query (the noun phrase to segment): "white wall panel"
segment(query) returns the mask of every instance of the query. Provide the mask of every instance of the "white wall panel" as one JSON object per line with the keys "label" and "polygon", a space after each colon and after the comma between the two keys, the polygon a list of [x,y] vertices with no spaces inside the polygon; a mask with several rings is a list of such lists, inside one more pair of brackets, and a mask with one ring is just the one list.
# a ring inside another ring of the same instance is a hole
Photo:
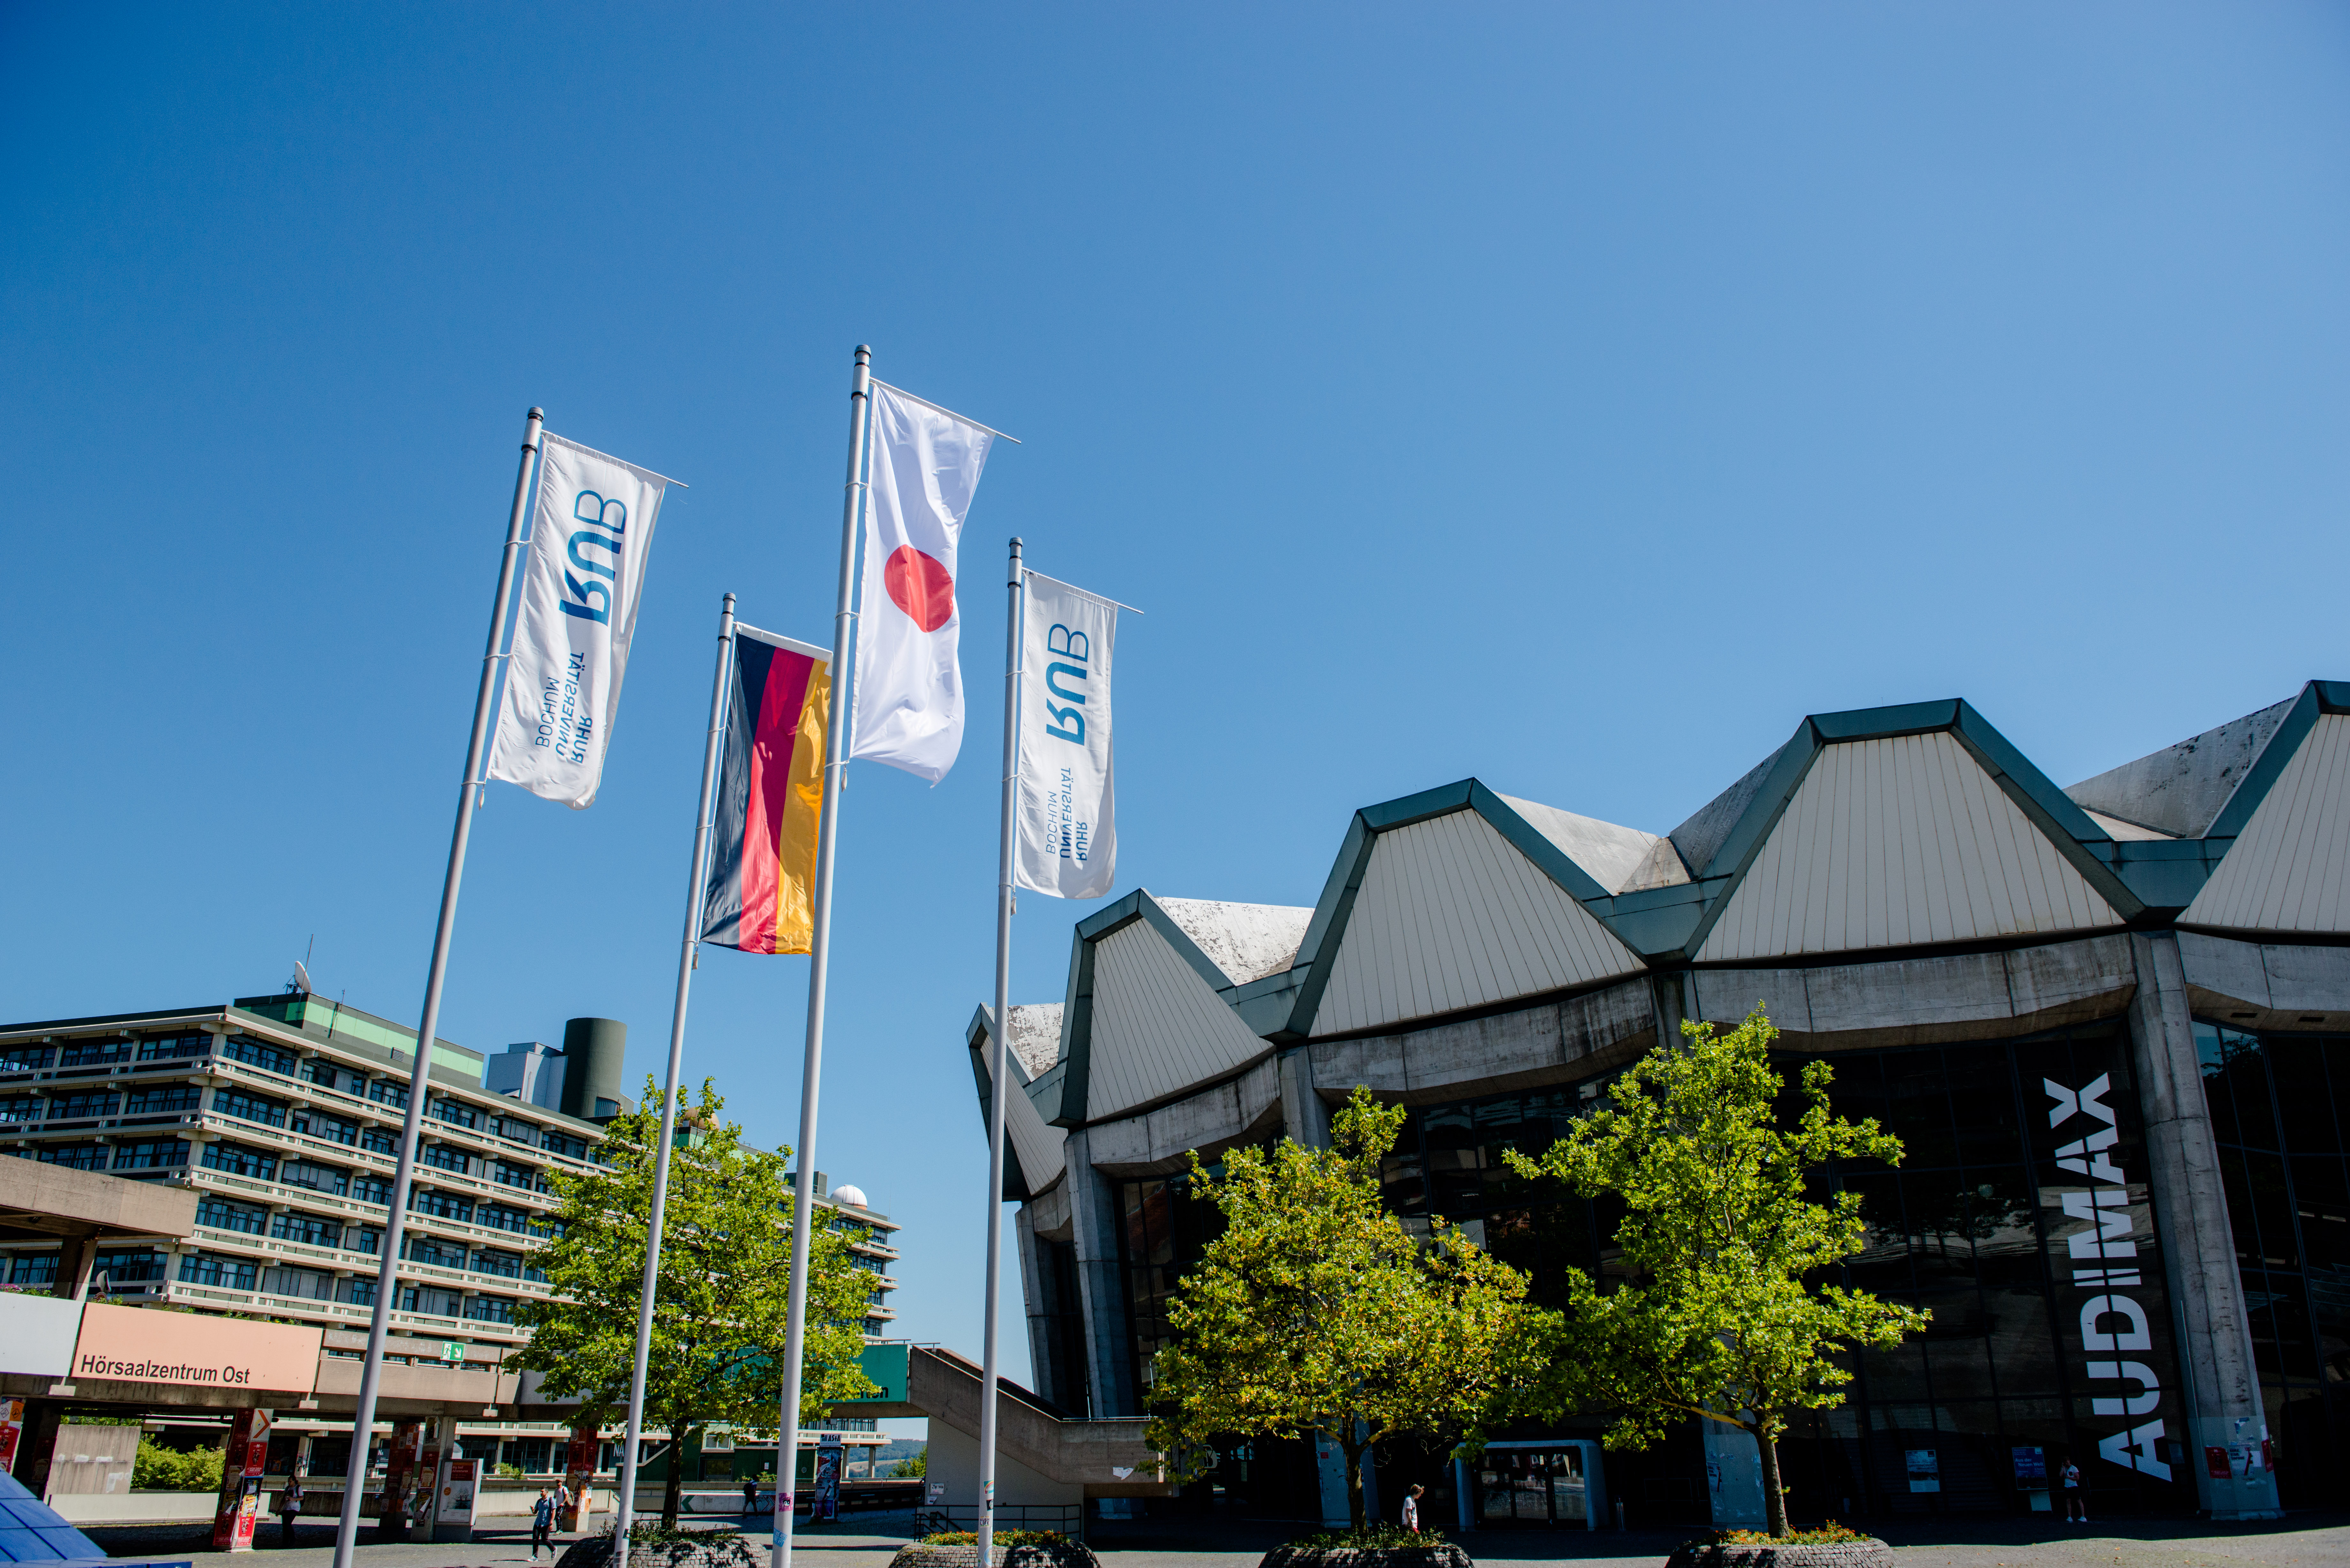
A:
{"label": "white wall panel", "polygon": [[1464,810],[1378,835],[1313,1025],[1316,1037],[1378,1027],[1640,972],[1641,961],[1596,919],[1474,812]]}
{"label": "white wall panel", "polygon": [[2350,900],[2345,900],[2350,868],[2350,715],[2322,714],[2181,919],[2184,923],[2235,929],[2336,933],[2350,929]]}
{"label": "white wall panel", "polygon": [[1700,961],[1745,960],[2088,929],[2121,924],[2115,911],[1949,732],[1937,733],[1832,744],[1814,762],[1697,955]]}
{"label": "white wall panel", "polygon": [[1110,1116],[1236,1068],[1268,1049],[1149,921],[1137,919],[1096,943],[1086,1113],[1090,1121]]}

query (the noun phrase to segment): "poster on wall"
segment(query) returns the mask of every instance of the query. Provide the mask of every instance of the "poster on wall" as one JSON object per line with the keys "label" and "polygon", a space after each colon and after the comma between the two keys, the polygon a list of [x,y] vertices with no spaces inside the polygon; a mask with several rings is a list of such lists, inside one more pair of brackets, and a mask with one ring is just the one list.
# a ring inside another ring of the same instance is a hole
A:
{"label": "poster on wall", "polygon": [[1941,1490],[1939,1476],[1938,1450],[1930,1449],[1905,1449],[1905,1459],[1909,1490],[1913,1493],[1936,1493]]}

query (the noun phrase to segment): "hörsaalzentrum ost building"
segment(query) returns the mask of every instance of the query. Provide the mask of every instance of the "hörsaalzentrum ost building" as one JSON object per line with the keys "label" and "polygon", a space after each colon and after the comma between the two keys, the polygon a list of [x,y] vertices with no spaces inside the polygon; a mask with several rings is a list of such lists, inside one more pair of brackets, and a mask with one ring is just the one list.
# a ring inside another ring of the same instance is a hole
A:
{"label": "h\u00f6rsaalzentrum ost building", "polygon": [[[1411,1110],[1386,1188],[1407,1226],[1440,1213],[1533,1278],[1535,1297],[1555,1302],[1568,1264],[1603,1279],[1618,1267],[1607,1209],[1517,1179],[1500,1152],[1545,1147],[1610,1076],[1693,1018],[1733,1024],[1760,1002],[1778,1026],[1786,1061],[1827,1057],[1838,1111],[1877,1116],[1907,1144],[1900,1168],[1852,1164],[1828,1177],[1865,1195],[1870,1241],[1844,1282],[1932,1310],[1930,1330],[1859,1365],[1846,1406],[1804,1422],[1782,1458],[1797,1515],[2047,1508],[2049,1479],[2068,1458],[2083,1469],[2092,1513],[2207,1511],[2226,1518],[2334,1499],[2350,1442],[2350,682],[2312,681],[2293,698],[2063,789],[1961,700],[1818,715],[1684,824],[1662,837],[1497,793],[1473,778],[1357,811],[1311,909],[1129,896],[1076,926],[1065,1001],[1014,1010],[1011,1189],[1039,1392],[1079,1414],[1141,1412],[1170,1295],[1218,1217],[1183,1194],[1184,1158],[1283,1138],[1326,1143],[1331,1108],[1358,1084]],[[1381,1454],[1375,1485],[1386,1506],[1414,1479],[1480,1523],[1759,1521],[1759,1469],[1750,1440],[1695,1431],[1643,1454],[1600,1453],[1596,1419],[1504,1431],[1473,1465],[1435,1450]],[[1223,1452],[1212,1495],[1289,1515],[1344,1511],[1326,1458],[1263,1440]],[[986,1010],[966,1031],[986,1100]]]}

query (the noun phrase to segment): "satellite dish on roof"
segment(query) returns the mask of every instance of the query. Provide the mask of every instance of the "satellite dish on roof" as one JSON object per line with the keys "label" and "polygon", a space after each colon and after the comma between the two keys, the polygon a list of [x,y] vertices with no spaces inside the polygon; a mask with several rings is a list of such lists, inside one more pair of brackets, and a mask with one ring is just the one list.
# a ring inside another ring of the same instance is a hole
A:
{"label": "satellite dish on roof", "polygon": [[295,964],[294,983],[295,989],[305,994],[312,993],[314,988],[305,964],[298,960]]}

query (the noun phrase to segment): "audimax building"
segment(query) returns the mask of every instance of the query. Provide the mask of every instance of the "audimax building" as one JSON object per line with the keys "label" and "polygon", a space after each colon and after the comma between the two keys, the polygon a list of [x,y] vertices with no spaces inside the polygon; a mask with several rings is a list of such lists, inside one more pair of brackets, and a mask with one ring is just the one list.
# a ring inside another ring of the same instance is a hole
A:
{"label": "audimax building", "polygon": [[[2084,1470],[2091,1514],[2206,1511],[2226,1518],[2334,1500],[2350,1439],[2350,682],[2314,681],[2280,703],[2063,789],[1960,700],[1819,715],[1680,826],[1661,836],[1499,794],[1473,778],[1357,811],[1310,909],[1131,896],[1076,926],[1065,1000],[1014,1010],[1010,1174],[1038,1392],[1074,1414],[1142,1411],[1170,1296],[1216,1218],[1184,1194],[1185,1157],[1283,1138],[1325,1143],[1332,1110],[1358,1084],[1411,1111],[1385,1182],[1406,1225],[1440,1213],[1532,1276],[1535,1298],[1556,1301],[1570,1264],[1603,1279],[1619,1267],[1607,1208],[1515,1177],[1501,1151],[1545,1147],[1619,1070],[1693,1018],[1732,1024],[1761,1002],[1788,1061],[1828,1057],[1839,1112],[1876,1116],[1906,1141],[1899,1169],[1856,1163],[1827,1176],[1865,1196],[1869,1238],[1844,1281],[1932,1311],[1930,1330],[1859,1365],[1845,1407],[1805,1419],[1783,1453],[1796,1517],[2048,1508],[2049,1480],[2068,1459]],[[1760,1469],[1748,1439],[1683,1429],[1647,1453],[1602,1453],[1596,1417],[1507,1430],[1472,1464],[1409,1445],[1378,1459],[1385,1512],[1409,1480],[1430,1484],[1434,1515],[1492,1525],[1757,1521]],[[1262,1440],[1234,1443],[1201,1494],[1280,1514],[1344,1513],[1329,1456]],[[983,1107],[989,1095],[984,1008],[967,1028]]]}

